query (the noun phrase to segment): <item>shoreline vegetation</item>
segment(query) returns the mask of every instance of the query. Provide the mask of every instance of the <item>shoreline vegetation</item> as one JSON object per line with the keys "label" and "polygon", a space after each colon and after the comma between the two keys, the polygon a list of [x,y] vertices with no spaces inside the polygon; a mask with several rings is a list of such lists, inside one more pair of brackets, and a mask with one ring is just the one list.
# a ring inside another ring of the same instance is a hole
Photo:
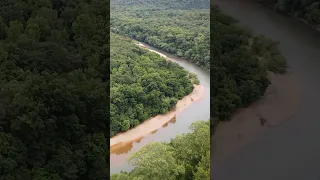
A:
{"label": "shoreline vegetation", "polygon": [[160,114],[150,118],[146,120],[142,123],[132,129],[129,130],[124,132],[121,132],[110,138],[110,147],[112,150],[112,146],[118,146],[122,143],[125,143],[133,140],[138,139],[160,128],[165,124],[167,123],[173,118],[180,112],[191,105],[193,103],[198,101],[203,97],[204,93],[204,87],[201,85],[194,85],[194,88],[192,92],[188,95],[179,100],[174,108],[168,112],[164,114]]}
{"label": "shoreline vegetation", "polygon": [[175,179],[196,180],[205,180],[210,179],[210,128],[209,121],[195,121],[190,127],[191,132],[189,133],[181,134],[174,138],[168,143],[164,143],[158,142],[150,143],[142,148],[141,150],[133,154],[129,159],[129,163],[133,164],[135,168],[129,172],[122,172],[117,174],[111,175],[111,180],[125,180],[138,179],[147,180],[152,179],[157,180],[168,179],[177,180]]}
{"label": "shoreline vegetation", "polygon": [[254,0],[261,4],[271,8],[276,11],[283,14],[290,16],[300,21],[318,31],[320,31],[320,18],[319,20],[320,14],[320,10],[319,12],[320,6],[319,1],[315,0],[305,1],[297,0],[299,1],[287,0]]}
{"label": "shoreline vegetation", "polygon": [[[120,154],[128,152],[132,147],[132,142],[139,142],[145,135],[156,132],[159,128],[167,126],[170,123],[174,123],[176,114],[182,111],[190,105],[198,101],[203,98],[205,87],[201,85],[199,80],[196,75],[196,74],[188,72],[188,77],[192,83],[194,87],[192,93],[184,97],[178,101],[174,109],[165,114],[159,115],[150,119],[145,121],[133,129],[120,134],[116,135],[115,140],[120,140],[120,142],[115,142],[111,137],[110,146],[111,144],[110,153],[113,154]],[[204,172],[202,173],[198,172],[199,176],[203,177],[209,179],[209,176],[203,175],[205,174],[209,175],[209,169],[204,169]],[[152,52],[157,54],[162,57],[167,57],[164,55],[154,50],[143,48]],[[135,45],[144,48],[143,44],[135,43]],[[164,60],[172,62],[172,60],[166,59]],[[123,177],[120,172],[119,177]],[[208,130],[209,132],[209,125]],[[116,177],[117,175],[113,176]],[[210,137],[207,138],[210,139]]]}
{"label": "shoreline vegetation", "polygon": [[[173,53],[181,57],[185,57],[163,47],[159,47],[155,44],[150,41],[146,41],[146,39],[138,38],[142,36],[135,34],[140,32],[146,33],[150,31],[149,27],[142,26],[138,28],[139,27],[130,27],[133,25],[130,19],[135,22],[134,25],[137,26],[141,25],[145,20],[152,24],[155,23],[159,23],[165,20],[170,17],[173,18],[181,18],[181,15],[185,14],[188,18],[195,17],[191,16],[197,8],[190,8],[191,4],[194,5],[193,2],[184,2],[184,5],[178,4],[171,6],[170,5],[171,2],[166,5],[172,7],[178,6],[182,8],[180,13],[176,15],[171,13],[168,9],[161,7],[156,7],[160,9],[155,10],[149,7],[148,3],[144,4],[144,1],[139,2],[141,6],[137,5],[136,2],[116,0],[111,2],[111,5],[114,10],[111,14],[111,33],[111,37],[116,35],[119,38],[121,34],[125,37],[129,37],[134,40],[138,40],[142,41],[166,51],[170,53]],[[118,111],[118,113],[112,113],[111,117],[117,119],[111,119],[111,137],[115,136],[117,133],[126,131],[135,127],[143,121],[158,114],[162,114],[170,110],[174,105],[177,101],[177,97],[182,98],[180,91],[180,95],[173,95],[177,96],[167,100],[170,105],[160,105],[164,107],[160,108],[155,106],[152,111],[158,111],[158,113],[154,112],[150,112],[148,116],[148,112],[141,112],[143,103],[138,104],[139,110],[140,112],[133,113],[125,115],[120,115],[119,110],[120,102],[115,108],[112,97],[111,100],[111,112]],[[202,43],[203,40],[207,40],[209,42],[209,38],[205,38],[201,32],[205,32],[204,27],[197,27],[197,31],[192,27],[187,34],[189,34],[188,37],[180,37],[179,34],[182,34],[181,28],[186,29],[186,27],[190,28],[190,24],[185,24],[185,22],[179,22],[177,26],[174,25],[174,23],[170,23],[162,28],[164,32],[160,31],[165,34],[169,34],[173,44],[176,43],[189,43],[189,45],[194,46],[191,44],[197,45],[193,53],[198,53],[204,55],[209,53],[209,44],[207,43]],[[157,17],[153,17],[147,20],[152,14],[148,13],[144,15],[142,10],[146,10],[156,12],[161,12],[165,10],[163,9],[167,9],[165,13],[160,13],[161,18]],[[203,22],[209,21],[208,18],[201,19],[200,17],[206,17],[199,14],[195,19],[190,19],[196,22],[202,24],[207,24]],[[191,78],[191,83],[197,84],[199,81],[193,73],[189,73],[187,78]],[[186,88],[185,91],[184,96],[190,92],[190,84],[188,83],[184,85],[180,83],[180,87]],[[201,59],[201,57],[192,54],[191,49],[188,58],[189,60],[195,58]],[[207,1],[201,1],[201,3],[195,6],[203,8]],[[129,4],[135,6],[130,10],[121,5],[127,5]],[[202,61],[209,65],[209,55]],[[111,53],[111,56],[116,59],[119,58],[118,55]],[[152,39],[153,36],[149,34],[145,34],[144,37],[149,37]],[[153,5],[160,3],[157,1],[152,1]],[[123,12],[124,8],[126,10],[124,14],[119,14],[119,12]],[[163,54],[156,52],[156,53],[165,58]],[[138,43],[139,47],[143,47],[142,43]],[[203,9],[198,11],[204,11],[205,14],[207,10]],[[135,13],[138,17],[132,17]],[[139,22],[133,19],[135,18],[139,19]],[[130,108],[131,111],[135,111],[134,108]],[[175,41],[176,38],[180,39],[179,41]],[[207,47],[200,47],[201,44]],[[201,66],[207,69],[208,70],[207,66]],[[171,82],[169,86],[172,86],[173,82]],[[132,119],[130,121],[124,119]],[[164,40],[168,37],[163,37]],[[112,74],[111,79],[116,79],[118,78],[112,78]],[[116,82],[116,84],[122,84],[120,83]],[[125,56],[128,55],[124,52]],[[187,8],[184,11],[183,8]],[[142,18],[146,18],[143,21]],[[209,34],[209,31],[205,33]],[[112,37],[111,39],[111,45],[112,43]],[[170,97],[171,95],[175,93],[171,93]],[[170,96],[165,96],[168,98]],[[198,65],[201,65],[196,62]],[[131,76],[135,76],[134,74]],[[113,81],[111,80],[111,84]],[[167,85],[169,87],[168,82]],[[148,109],[145,111],[149,111]],[[129,47],[126,48],[130,49]]]}
{"label": "shoreline vegetation", "polygon": [[[158,0],[115,0],[110,2],[112,11],[111,16],[111,68],[113,69],[111,77],[111,87],[118,86],[125,84],[129,85],[122,88],[113,88],[111,95],[111,105],[112,113],[111,118],[112,135],[118,134],[116,132],[124,131],[136,126],[151,117],[168,112],[178,103],[176,110],[183,109],[188,105],[196,101],[197,97],[192,98],[184,97],[193,91],[193,84],[198,84],[199,81],[194,74],[188,72],[177,64],[166,60],[158,53],[151,52],[130,43],[119,42],[120,35],[146,43],[179,57],[183,57],[196,64],[210,70],[210,63],[209,14],[210,0],[188,0],[184,1]],[[129,158],[129,163],[135,167],[132,171],[112,175],[111,180],[142,179],[152,179],[159,180],[164,179],[199,180],[210,179],[210,126],[209,121],[197,121],[190,126],[191,132],[179,135],[167,143],[150,143],[143,147]],[[201,95],[204,88],[200,85],[194,85],[197,92]],[[134,97],[130,101],[118,100],[120,96],[127,97]],[[137,82],[137,86],[142,86],[138,92],[130,87]],[[133,79],[131,82],[124,82],[120,76]],[[156,121],[160,127],[168,123]],[[182,101],[180,106],[178,100],[184,98],[188,103]],[[169,122],[174,116],[174,112],[171,118],[166,118]],[[113,49],[113,45],[118,43],[117,47]],[[113,40],[112,36],[119,38]],[[142,123],[137,128],[143,127]],[[125,74],[129,72],[133,74]]]}
{"label": "shoreline vegetation", "polygon": [[169,112],[175,107],[178,101],[192,92],[194,87],[193,82],[199,82],[195,76],[185,70],[176,63],[171,61],[168,61],[160,55],[149,50],[135,45],[133,40],[122,36],[111,33],[111,80],[111,118],[110,129],[111,137],[114,137],[117,133],[125,132],[136,127],[140,124],[152,117]]}
{"label": "shoreline vegetation", "polygon": [[[276,127],[290,120],[299,112],[303,95],[302,88],[297,77],[286,67],[286,71],[279,72],[275,71],[271,72],[272,69],[279,67],[278,65],[271,69],[267,68],[268,76],[270,83],[262,96],[248,105],[236,110],[232,115],[229,122],[225,121],[218,124],[215,135],[212,138],[212,147],[213,154],[211,158],[218,164],[226,158],[239,147],[249,143],[256,139],[265,132],[269,128]],[[275,0],[271,1],[263,0],[257,0],[262,4],[270,7],[282,14],[294,18],[319,31],[320,4],[316,1],[294,1]]]}
{"label": "shoreline vegetation", "polygon": [[[133,2],[132,0],[127,2],[119,0],[111,1],[112,12],[111,15],[111,32],[125,36],[143,42],[150,44],[152,46],[174,55],[181,57],[210,71],[210,33],[209,29],[210,19],[210,13],[209,8],[210,4],[210,0],[184,1],[185,2],[178,1],[174,2],[169,0],[157,1],[158,0]],[[130,8],[127,7],[130,3]]]}
{"label": "shoreline vegetation", "polygon": [[211,158],[214,159],[214,163],[218,164],[224,161],[226,158],[240,147],[257,139],[270,128],[275,127],[284,123],[291,119],[299,110],[302,97],[303,96],[301,87],[299,83],[297,83],[297,79],[291,71],[284,74],[277,74],[270,72],[268,74],[268,78],[271,82],[263,96],[252,103],[248,107],[238,109],[233,115],[230,121],[220,122],[217,127],[211,143],[212,144],[211,149],[212,153]]}
{"label": "shoreline vegetation", "polygon": [[211,41],[213,49],[212,56],[212,72],[213,81],[212,86],[213,90],[212,99],[213,112],[211,122],[211,131],[213,136],[217,126],[220,121],[230,121],[237,109],[247,107],[252,103],[258,100],[265,94],[266,90],[271,83],[268,74],[269,71],[277,74],[285,74],[287,67],[286,61],[277,47],[278,43],[262,36],[253,36],[252,32],[249,29],[239,26],[234,18],[226,15],[214,4],[211,8],[211,19],[213,23],[211,25]]}
{"label": "shoreline vegetation", "polygon": [[[114,144],[114,145],[110,147],[110,153],[111,155],[113,154],[117,155],[126,154],[133,148],[133,143],[136,143],[134,142],[140,143],[145,136],[141,136],[140,138],[134,139],[130,141],[118,143],[119,144]],[[174,117],[161,126],[164,128],[168,126],[170,124],[175,124],[176,122],[176,116],[174,116]],[[126,158],[119,158],[121,159],[114,158],[117,159],[116,162],[121,164],[121,162],[126,161]],[[157,133],[159,129],[157,129],[151,132],[149,133],[152,134]],[[110,157],[110,158],[111,159],[113,157]]]}

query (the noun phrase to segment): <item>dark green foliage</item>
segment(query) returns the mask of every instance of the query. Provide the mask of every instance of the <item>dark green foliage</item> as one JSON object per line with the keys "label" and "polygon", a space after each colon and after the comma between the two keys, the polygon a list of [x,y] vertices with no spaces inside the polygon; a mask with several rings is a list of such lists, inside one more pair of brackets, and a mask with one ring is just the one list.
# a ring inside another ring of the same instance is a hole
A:
{"label": "dark green foliage", "polygon": [[112,136],[119,132],[128,130],[130,128],[134,127],[148,118],[167,112],[175,106],[178,100],[192,92],[193,87],[187,72],[177,64],[166,60],[158,55],[147,50],[141,48],[134,44],[131,40],[115,34],[111,33],[111,78],[111,103],[110,132]]}
{"label": "dark green foliage", "polygon": [[230,17],[225,15],[214,5],[211,9],[211,63],[211,73],[213,93],[211,99],[213,110],[211,122],[213,131],[219,120],[229,120],[232,114],[237,108],[246,106],[263,95],[270,82],[267,77],[267,72],[272,71],[278,73],[285,73],[286,64],[284,59],[277,48],[277,43],[273,42],[265,37],[259,36],[255,37],[247,30],[238,26],[235,20]]}
{"label": "dark green foliage", "polygon": [[108,8],[109,0],[94,0],[90,1],[82,0],[69,1],[51,0],[8,0],[0,2],[0,179],[7,180],[11,179],[22,180],[28,179],[41,180],[67,180],[86,179],[103,180],[109,176],[108,166],[109,162],[108,156],[108,129],[109,123],[106,119],[109,112],[108,76],[109,72],[109,45]]}
{"label": "dark green foliage", "polygon": [[300,18],[307,21],[310,25],[317,27],[319,27],[320,23],[320,1],[318,0],[257,0],[260,2],[267,5],[272,7],[278,11],[288,14],[294,16],[292,17]]}
{"label": "dark green foliage", "polygon": [[[111,31],[115,33],[121,34],[146,43],[170,53],[171,53],[189,60],[194,63],[209,70],[210,70],[210,42],[209,25],[210,23],[209,0],[195,1],[188,0],[186,1],[169,1],[151,0],[129,1],[122,1],[116,0],[112,2],[111,25]],[[193,9],[189,10],[191,6]]]}
{"label": "dark green foliage", "polygon": [[156,180],[160,180],[164,179],[169,180],[210,180],[210,134],[209,121],[196,121],[190,127],[192,132],[180,135],[177,136],[168,143],[163,143],[157,142],[151,143],[143,147],[129,158],[130,163],[136,167],[130,172],[124,172],[110,176],[112,180],[133,180],[131,179],[147,180],[151,179]]}

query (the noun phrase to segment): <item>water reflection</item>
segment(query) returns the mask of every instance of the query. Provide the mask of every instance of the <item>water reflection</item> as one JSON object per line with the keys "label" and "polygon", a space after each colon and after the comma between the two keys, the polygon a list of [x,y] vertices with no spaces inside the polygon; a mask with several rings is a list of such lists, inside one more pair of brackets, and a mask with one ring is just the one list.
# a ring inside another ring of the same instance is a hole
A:
{"label": "water reflection", "polygon": [[[116,144],[112,146],[111,145],[110,151],[111,156],[113,154],[117,155],[126,154],[133,148],[133,143],[140,143],[141,141],[144,137],[143,136],[128,142],[123,142]],[[173,117],[173,118],[162,126],[164,128],[168,126],[170,124],[175,124],[176,120],[176,116]],[[157,129],[153,131],[149,134],[154,134],[159,130]]]}
{"label": "water reflection", "polygon": [[173,118],[162,126],[164,128],[168,126],[170,124],[175,124],[176,122],[176,116],[173,117]]}

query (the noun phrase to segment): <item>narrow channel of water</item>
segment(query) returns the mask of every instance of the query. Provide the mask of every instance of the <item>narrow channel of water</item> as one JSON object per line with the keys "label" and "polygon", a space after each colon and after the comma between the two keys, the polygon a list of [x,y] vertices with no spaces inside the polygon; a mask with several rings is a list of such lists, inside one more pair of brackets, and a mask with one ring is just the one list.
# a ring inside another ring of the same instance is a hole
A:
{"label": "narrow channel of water", "polygon": [[133,167],[129,164],[128,164],[127,160],[131,154],[138,151],[142,147],[151,142],[166,142],[180,134],[189,132],[188,127],[194,122],[200,120],[209,120],[210,116],[210,73],[202,68],[198,67],[197,65],[193,64],[186,60],[169,54],[156,48],[150,46],[144,43],[142,43],[145,47],[149,49],[165,55],[168,59],[177,63],[188,71],[194,73],[199,77],[200,83],[204,88],[204,95],[200,100],[193,103],[188,107],[181,112],[180,112],[173,118],[169,122],[164,124],[163,127],[143,137],[138,138],[130,142],[123,142],[120,146],[111,148],[110,161],[110,170],[111,174],[119,173],[121,171],[130,171]]}

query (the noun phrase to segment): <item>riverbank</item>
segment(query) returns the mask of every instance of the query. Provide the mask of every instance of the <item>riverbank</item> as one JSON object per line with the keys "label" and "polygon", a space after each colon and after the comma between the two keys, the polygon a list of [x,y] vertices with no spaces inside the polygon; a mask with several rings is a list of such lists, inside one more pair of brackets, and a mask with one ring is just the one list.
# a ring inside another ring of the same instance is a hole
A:
{"label": "riverbank", "polygon": [[[146,121],[150,121],[151,128],[141,124],[139,125],[143,130],[138,130],[141,134],[133,137],[127,134],[120,133],[121,137],[115,136],[117,140],[112,142],[110,154],[110,173],[113,174],[123,171],[130,172],[134,167],[126,160],[134,153],[139,151],[143,147],[152,142],[170,142],[170,140],[180,134],[186,133],[190,132],[189,126],[196,121],[210,118],[210,73],[202,68],[186,60],[170,54],[148,45],[149,44],[142,43],[145,49],[163,54],[166,60],[177,63],[187,71],[197,76],[200,82],[200,85],[195,85],[196,87],[191,94],[198,96],[184,100],[186,97],[177,102],[175,110],[176,111],[175,115],[168,116],[168,114],[161,114],[162,120],[154,121],[159,124],[153,124],[151,118]],[[134,40],[134,42],[137,46],[140,43]],[[167,115],[167,118],[164,118],[163,115]]]}
{"label": "riverbank", "polygon": [[[194,85],[194,88],[192,92],[178,101],[174,109],[165,114],[155,116],[143,122],[143,123],[132,129],[122,133],[116,135],[110,139],[110,148],[111,153],[121,153],[125,149],[129,149],[124,147],[128,146],[132,146],[132,143],[140,139],[144,136],[153,132],[162,127],[174,119],[176,114],[186,108],[194,102],[195,102],[202,98],[204,94],[204,89],[203,85]],[[167,60],[168,60],[167,56],[157,51],[150,49],[146,48],[146,46],[140,42],[137,42],[136,45],[143,48],[147,49],[152,52],[156,53]]]}
{"label": "riverbank", "polygon": [[203,97],[204,93],[204,86],[202,85],[194,85],[194,88],[192,92],[177,102],[175,109],[174,109],[167,113],[166,114],[158,115],[143,122],[143,123],[132,129],[122,133],[120,133],[116,135],[110,139],[110,146],[111,152],[115,153],[115,149],[120,149],[121,144],[125,145],[124,146],[128,145],[128,142],[131,142],[141,138],[146,135],[151,133],[156,130],[160,128],[173,119],[176,115],[176,114],[180,112],[191,105],[193,103],[199,100]]}
{"label": "riverbank", "polygon": [[[247,180],[251,179],[268,180],[279,180],[288,179],[292,180],[311,179],[319,179],[320,159],[319,153],[320,149],[320,143],[317,139],[320,135],[319,127],[320,127],[319,115],[320,85],[318,81],[320,62],[318,58],[320,55],[320,40],[319,33],[295,19],[282,15],[262,5],[249,0],[245,1],[237,0],[216,0],[215,3],[220,7],[222,11],[231,16],[236,17],[241,25],[252,29],[253,33],[263,35],[279,42],[279,49],[287,61],[288,65],[294,73],[294,80],[298,81],[303,94],[299,104],[299,111],[294,113],[290,120],[273,128],[269,128],[265,127],[264,131],[250,142],[243,145],[235,151],[229,154],[228,158],[221,163],[217,162],[213,157],[211,160],[211,179],[228,180],[232,179]],[[280,110],[286,108],[284,105]]]}
{"label": "riverbank", "polygon": [[[157,51],[150,49],[148,49],[150,51],[155,53],[159,55],[167,60],[167,56]],[[138,45],[140,47],[147,49],[146,46],[140,42],[136,43],[136,45]]]}
{"label": "riverbank", "polygon": [[[117,155],[126,154],[131,150],[132,150],[134,142],[135,143],[140,143],[141,141],[144,137],[139,137],[139,138],[126,142],[119,143],[114,145],[110,148],[110,152],[111,156],[113,154]],[[174,124],[176,121],[176,116],[175,116],[161,127],[165,128],[170,124]],[[149,134],[154,134],[159,131],[158,130],[158,129],[153,131]]]}
{"label": "riverbank", "polygon": [[285,12],[279,10],[275,8],[275,7],[272,3],[272,5],[265,2],[266,1],[258,0],[254,0],[257,2],[267,7],[272,9],[274,11],[283,15],[288,16],[295,19],[312,28],[315,30],[320,32],[320,24],[318,25],[313,25],[309,23],[306,19],[302,18],[296,17],[292,14]]}
{"label": "riverbank", "polygon": [[268,77],[272,83],[268,87],[263,97],[253,103],[248,108],[239,109],[233,116],[230,121],[221,122],[217,125],[215,134],[212,138],[212,158],[215,163],[220,163],[231,154],[244,145],[256,140],[260,136],[269,128],[279,125],[289,120],[299,111],[302,94],[301,85],[300,87],[291,71],[284,74],[276,74],[269,72]]}

